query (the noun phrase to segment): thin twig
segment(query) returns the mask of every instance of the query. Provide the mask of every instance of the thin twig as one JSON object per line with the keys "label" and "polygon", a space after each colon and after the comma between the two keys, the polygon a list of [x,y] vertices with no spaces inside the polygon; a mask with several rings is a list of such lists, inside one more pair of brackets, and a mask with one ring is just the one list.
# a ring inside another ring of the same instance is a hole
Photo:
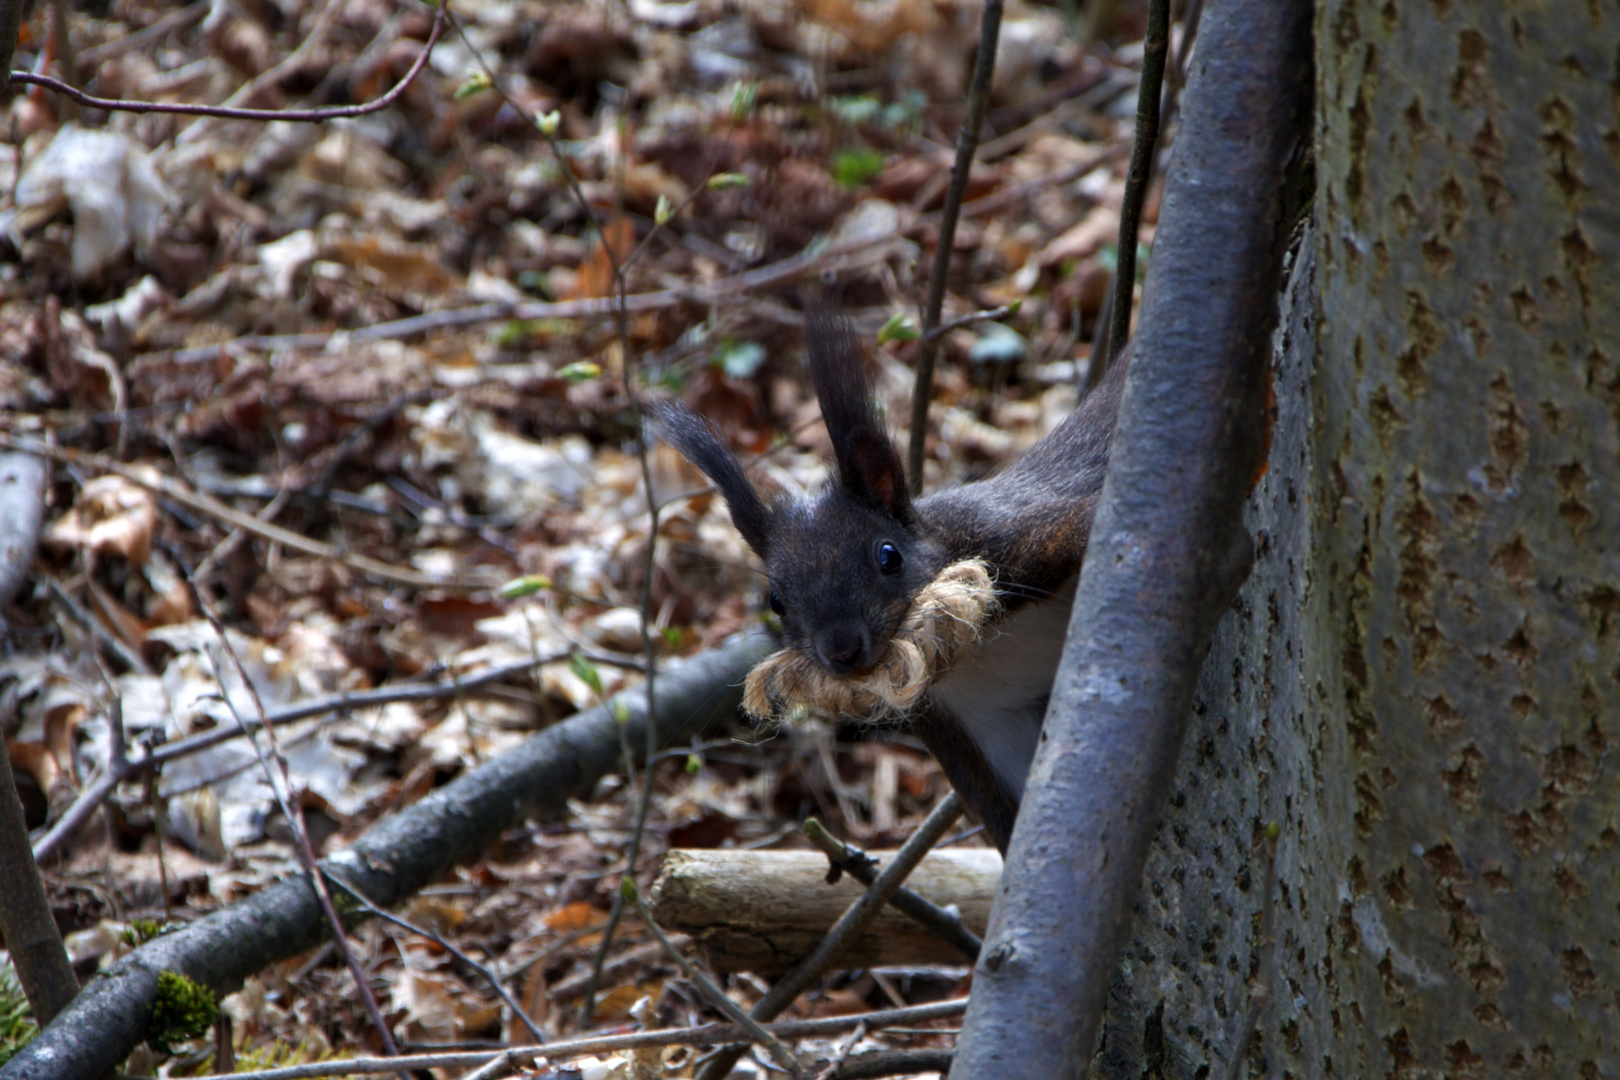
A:
{"label": "thin twig", "polygon": [[[258,757],[279,807],[293,835],[293,848],[329,923],[335,943],[342,953],[368,1015],[388,1057],[398,1056],[397,1048],[372,991],[366,972],[349,946],[342,921],[333,902],[309,836],[301,802],[292,797],[291,771],[258,692],[230,641],[225,628],[205,591],[182,562],[181,566],[200,609],[208,620],[252,705],[268,745],[268,757],[255,736],[249,740]],[[222,694],[240,728],[246,726],[226,685],[213,650],[208,650]],[[407,1080],[406,1073],[400,1071],[401,1080]]]}
{"label": "thin twig", "polygon": [[[585,1055],[672,1045],[712,1045],[749,1039],[748,1029],[733,1023],[586,1037],[549,1044],[494,1051],[465,1051],[405,1056],[394,1058],[358,1058],[314,1063],[236,1074],[233,1080],[313,1080],[317,1078],[436,1068],[471,1068],[505,1057],[514,1067],[535,1068],[538,1062],[558,1062]],[[961,1016],[968,1002],[963,998],[908,1008],[883,1010],[847,1016],[791,1021],[763,1026],[778,1039],[826,1036],[846,1032],[864,1023],[871,1030]]]}
{"label": "thin twig", "polygon": [[81,91],[61,80],[49,76],[12,70],[8,77],[11,83],[41,86],[66,97],[82,106],[101,110],[140,113],[159,113],[268,122],[272,121],[316,123],[365,115],[387,108],[400,97],[423,68],[441,34],[445,15],[445,6],[436,8],[434,24],[428,39],[411,67],[397,84],[380,98],[361,105],[324,107],[312,109],[258,109],[179,103],[145,102],[123,99],[100,98]]}
{"label": "thin twig", "polygon": [[420,927],[376,905],[355,886],[337,875],[328,873],[329,880],[350,895],[369,913],[407,931],[431,940],[480,975],[491,987],[500,999],[525,1026],[537,1044],[547,1043],[544,1032],[510,995],[495,972],[478,962],[434,931]]}
{"label": "thin twig", "polygon": [[929,335],[940,322],[957,222],[989,97],[1003,5],[1001,0],[986,0],[981,21],[981,34],[957,148],[957,152],[943,208],[922,325],[923,336],[919,350],[912,402],[909,453],[910,484],[913,494],[921,493],[928,407],[930,402],[937,342]]}
{"label": "thin twig", "polygon": [[1096,385],[1113,357],[1122,349],[1129,336],[1136,272],[1136,255],[1141,215],[1150,183],[1159,140],[1161,99],[1168,52],[1169,20],[1169,0],[1150,0],[1138,101],[1134,145],[1122,203],[1115,270],[1108,304],[1098,329],[1086,373],[1086,390]]}
{"label": "thin twig", "polygon": [[868,1035],[864,1023],[855,1029],[829,1062],[825,1068],[819,1072],[814,1080],[831,1080],[838,1072],[857,1044]]}
{"label": "thin twig", "polygon": [[646,908],[633,879],[627,876],[621,882],[621,892],[634,906],[638,915],[686,978],[700,989],[703,993],[722,1013],[747,1029],[754,1040],[764,1045],[775,1059],[794,1077],[802,1076],[801,1065],[788,1047],[731,999],[710,979],[693,965],[673,944],[658,925]]}
{"label": "thin twig", "polygon": [[[983,942],[964,925],[959,917],[933,903],[910,888],[901,886],[889,900],[889,904],[957,949],[971,962],[977,961]],[[801,829],[808,840],[825,854],[836,868],[869,887],[875,880],[877,862],[862,850],[837,839],[829,834],[819,820],[812,817],[805,821]]]}
{"label": "thin twig", "polygon": [[1016,301],[996,308],[972,312],[936,326],[924,335],[929,339],[936,342],[942,336],[954,330],[982,322],[999,320],[1015,313],[1021,306],[1021,301]]}
{"label": "thin twig", "polygon": [[[180,365],[204,363],[245,350],[331,349],[336,341],[355,344],[383,340],[395,340],[500,320],[591,319],[617,315],[620,299],[612,296],[560,301],[497,302],[427,313],[344,332],[249,336],[228,343],[175,350],[172,361]],[[903,239],[898,230],[856,237],[822,247],[811,247],[769,265],[725,277],[713,283],[625,295],[624,309],[631,315],[661,310],[687,303],[714,307],[733,296],[775,287],[812,274],[848,270],[862,265],[878,247]]]}
{"label": "thin twig", "polygon": [[69,615],[71,619],[89,633],[95,643],[105,648],[129,670],[141,674],[151,674],[150,668],[142,656],[120,638],[113,634],[75,600],[54,576],[46,576],[46,585],[54,601]]}
{"label": "thin twig", "polygon": [[76,57],[76,66],[81,70],[91,71],[103,64],[129,52],[141,49],[173,31],[183,30],[200,21],[208,14],[211,6],[208,0],[196,0],[187,6],[171,12],[142,29],[85,50]]}
{"label": "thin twig", "polygon": [[[907,876],[964,811],[965,806],[958,794],[952,790],[929,815],[862,895],[851,904],[808,956],[781,978],[750,1012],[755,1019],[769,1020],[780,1014],[820,973],[861,929],[880,911]],[[720,1080],[727,1076],[743,1052],[744,1047],[732,1046],[719,1049],[698,1073],[698,1080]]]}
{"label": "thin twig", "polygon": [[[115,769],[112,762],[79,796],[53,827],[33,848],[36,860],[45,861],[65,839],[69,838],[110,794],[123,782],[170,762],[259,730],[259,725],[250,718],[246,725],[222,726],[160,746],[141,757],[123,760]],[[450,682],[346,692],[272,710],[267,714],[271,724],[280,725],[328,713],[341,713],[398,702],[423,702],[443,700],[456,695],[457,683]],[[458,685],[463,692],[496,683],[529,671],[533,666],[567,659],[567,651],[500,665],[461,679]],[[292,738],[295,743],[319,730],[319,726]],[[173,790],[162,793],[171,798],[183,791]],[[216,782],[223,777],[213,777],[208,782]]]}

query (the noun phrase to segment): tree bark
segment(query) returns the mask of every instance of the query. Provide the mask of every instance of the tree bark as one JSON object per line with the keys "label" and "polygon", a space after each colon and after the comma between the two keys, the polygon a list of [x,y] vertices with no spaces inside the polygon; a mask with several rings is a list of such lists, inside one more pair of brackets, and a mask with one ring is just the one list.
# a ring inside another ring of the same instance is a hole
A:
{"label": "tree bark", "polygon": [[[633,690],[616,698],[628,707],[622,722],[607,705],[585,712],[542,731],[518,748],[466,774],[370,830],[351,847],[322,861],[323,869],[355,885],[379,906],[395,905],[461,860],[477,855],[504,830],[527,816],[556,811],[621,763],[621,725],[631,746],[641,746],[646,714],[645,696]],[[330,929],[306,878],[297,875],[265,889],[246,900],[149,942],[95,978],[65,1011],[0,1070],[3,1080],[75,1080],[107,1074],[143,1039],[161,970],[177,971],[223,995],[266,965],[316,946]],[[733,715],[740,701],[742,675],[774,646],[766,635],[755,633],[670,668],[659,675],[657,695],[661,743],[696,736]]]}
{"label": "tree bark", "polygon": [[960,1080],[1037,1080],[1078,1074],[1091,1057],[1110,983],[1130,935],[1132,911],[1155,828],[1175,776],[1189,705],[1215,627],[1248,572],[1252,547],[1240,521],[1245,494],[1265,459],[1265,374],[1288,230],[1284,195],[1289,164],[1301,158],[1309,133],[1310,11],[1300,3],[1222,0],[1209,8],[1186,101],[1183,131],[1170,168],[1119,424],[1045,723],[1007,855],[1007,868],[984,942],[952,1076]]}
{"label": "tree bark", "polygon": [[[1244,514],[1259,543],[1256,568],[1206,661],[1171,813],[1158,836],[1094,1076],[1221,1076],[1260,989],[1259,1031],[1237,1076],[1612,1077],[1620,1074],[1620,955],[1614,944],[1620,876],[1620,789],[1604,771],[1620,719],[1620,348],[1620,221],[1612,211],[1620,170],[1612,79],[1620,17],[1611,6],[1532,8],[1329,0],[1319,27],[1318,230],[1300,259],[1275,380],[1279,411],[1269,473]],[[1266,986],[1259,929],[1266,864],[1259,837],[1267,820],[1278,820],[1275,967]]]}

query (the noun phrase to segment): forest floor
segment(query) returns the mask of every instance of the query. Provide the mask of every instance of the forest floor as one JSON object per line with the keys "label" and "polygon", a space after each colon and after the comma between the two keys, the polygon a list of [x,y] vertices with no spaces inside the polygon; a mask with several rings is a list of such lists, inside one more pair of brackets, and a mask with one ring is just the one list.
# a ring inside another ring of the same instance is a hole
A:
{"label": "forest floor", "polygon": [[[0,724],[37,841],[108,765],[118,713],[133,753],[237,722],[217,675],[222,653],[191,582],[210,600],[268,710],[358,689],[458,678],[539,655],[548,662],[478,693],[332,713],[283,727],[292,779],[318,851],[334,852],[389,813],[641,677],[643,595],[660,657],[692,654],[760,621],[764,592],[753,560],[702,477],[664,445],[649,449],[661,528],[651,560],[636,402],[675,393],[712,420],[774,487],[815,490],[829,445],[801,367],[805,300],[830,291],[869,345],[879,393],[904,440],[917,340],[877,332],[896,315],[918,320],[981,10],[969,0],[460,1],[422,71],[387,110],[319,124],[83,110],[36,86],[13,100],[0,173],[0,434],[48,439],[78,456],[54,467],[38,572],[4,612]],[[1107,44],[1084,46],[1060,8],[1011,3],[1002,28],[996,88],[954,246],[945,320],[1017,303],[1014,314],[945,334],[926,446],[929,486],[971,479],[1013,458],[1066,414],[1109,281],[1140,62],[1141,12],[1128,6]],[[434,8],[375,0],[242,0],[236,5],[115,0],[68,15],[72,81],[98,97],[288,109],[364,104],[404,79],[431,34]],[[298,869],[287,823],[250,745],[238,737],[118,785],[99,813],[44,862],[48,891],[81,979],[122,954],[132,923],[191,921]],[[668,848],[807,846],[797,827],[809,815],[866,849],[896,847],[948,789],[937,767],[905,731],[742,726],[654,769],[650,821],[634,874],[645,886]],[[578,1033],[582,985],[627,858],[637,789],[620,774],[422,892],[403,914],[496,968],[548,1037]],[[483,981],[433,941],[373,919],[351,937],[401,1049],[498,1045],[528,1037]],[[269,968],[224,1002],[237,1066],[375,1053],[380,1046],[340,953],[330,945]],[[648,932],[632,918],[618,932],[591,1030],[631,1030],[633,1003],[649,997],[658,1024],[717,1017],[711,1005],[647,949]],[[849,971],[825,977],[794,1014],[817,1016],[962,995],[966,967]],[[214,1038],[132,1057],[128,1074],[183,1076],[213,1071]],[[50,4],[35,5],[13,67],[62,74]],[[948,1025],[865,1037],[860,1046],[949,1046]],[[769,985],[744,974],[726,985],[746,1007]]]}

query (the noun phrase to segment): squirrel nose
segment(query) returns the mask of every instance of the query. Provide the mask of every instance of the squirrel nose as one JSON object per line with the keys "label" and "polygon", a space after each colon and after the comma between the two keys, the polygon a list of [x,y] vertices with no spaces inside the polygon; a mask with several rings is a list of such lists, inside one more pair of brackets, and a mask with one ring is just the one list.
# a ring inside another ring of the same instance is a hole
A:
{"label": "squirrel nose", "polygon": [[817,650],[824,665],[835,674],[847,674],[854,670],[866,650],[866,635],[863,628],[848,623],[823,629],[816,637]]}

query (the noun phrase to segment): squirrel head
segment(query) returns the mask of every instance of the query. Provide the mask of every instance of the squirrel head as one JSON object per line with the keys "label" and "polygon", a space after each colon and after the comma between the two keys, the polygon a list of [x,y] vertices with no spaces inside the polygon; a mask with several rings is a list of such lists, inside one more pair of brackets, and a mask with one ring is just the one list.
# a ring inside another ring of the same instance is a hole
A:
{"label": "squirrel head", "polygon": [[823,310],[811,310],[807,320],[807,349],[812,378],[835,453],[830,483],[814,498],[779,496],[768,504],[753,486],[731,448],[700,418],[678,402],[659,405],[654,416],[665,439],[708,476],[727,500],[732,519],[745,541],[764,561],[771,588],[770,606],[782,620],[784,643],[836,677],[864,672],[876,665],[919,594],[949,561],[915,512],[900,459],[874,403],[852,328],[846,321]]}

